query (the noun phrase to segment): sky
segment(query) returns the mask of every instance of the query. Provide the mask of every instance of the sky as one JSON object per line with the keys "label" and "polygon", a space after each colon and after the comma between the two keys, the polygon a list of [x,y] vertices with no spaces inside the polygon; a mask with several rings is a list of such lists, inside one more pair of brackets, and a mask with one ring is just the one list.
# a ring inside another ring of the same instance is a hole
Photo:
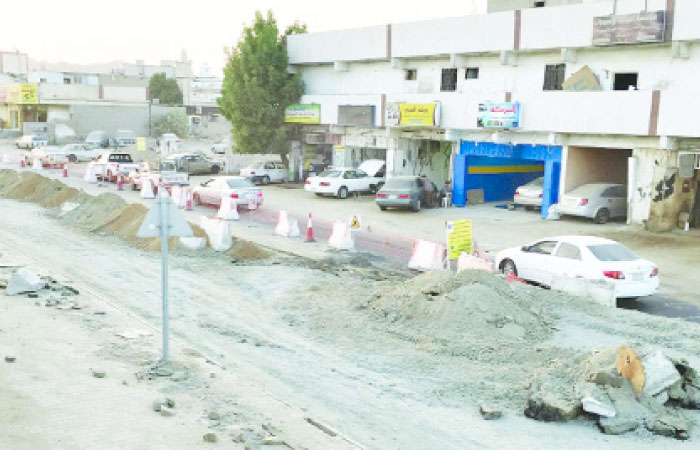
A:
{"label": "sky", "polygon": [[78,64],[92,64],[120,60],[128,62],[143,60],[147,63],[156,64],[163,60],[179,59],[181,52],[184,48],[196,71],[206,62],[215,74],[220,74],[225,61],[224,48],[234,46],[239,38],[244,24],[250,24],[256,10],[272,10],[281,30],[296,20],[307,24],[309,32],[315,32],[392,23],[398,23],[471,14],[485,0],[352,0],[346,1],[322,0],[199,0],[119,0],[115,1],[95,0],[35,0],[29,9],[24,2],[14,1],[3,2],[0,30],[0,51],[19,51],[28,54],[31,59],[49,62],[68,62]]}

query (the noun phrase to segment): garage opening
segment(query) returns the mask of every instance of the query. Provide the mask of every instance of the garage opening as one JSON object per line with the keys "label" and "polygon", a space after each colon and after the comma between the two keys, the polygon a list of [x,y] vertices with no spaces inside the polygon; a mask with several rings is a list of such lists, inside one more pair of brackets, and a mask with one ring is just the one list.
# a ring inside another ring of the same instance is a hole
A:
{"label": "garage opening", "polygon": [[568,192],[582,185],[590,183],[613,183],[628,186],[628,158],[632,156],[632,149],[593,148],[587,147],[578,147],[570,146],[567,150],[564,180],[564,192]]}
{"label": "garage opening", "polygon": [[542,191],[536,203],[541,204],[541,216],[546,217],[549,207],[558,201],[560,178],[562,149],[558,146],[497,144],[493,143],[463,141],[460,145],[460,154],[454,157],[453,192],[453,205],[464,206],[471,203],[502,201],[513,201],[516,190],[521,186],[542,177]]}

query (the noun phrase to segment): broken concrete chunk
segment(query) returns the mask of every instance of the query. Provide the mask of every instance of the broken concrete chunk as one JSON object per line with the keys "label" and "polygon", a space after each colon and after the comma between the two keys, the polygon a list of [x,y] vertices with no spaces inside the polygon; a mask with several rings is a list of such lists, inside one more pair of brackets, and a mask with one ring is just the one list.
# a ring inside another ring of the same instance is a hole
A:
{"label": "broken concrete chunk", "polygon": [[164,400],[159,398],[153,401],[152,404],[153,411],[160,412],[164,403]]}
{"label": "broken concrete chunk", "polygon": [[601,417],[598,423],[599,427],[603,433],[611,435],[617,435],[636,430],[640,425],[639,420],[627,417]]}
{"label": "broken concrete chunk", "polygon": [[260,442],[261,445],[266,446],[274,446],[289,447],[289,446],[285,441],[278,437],[264,437]]}
{"label": "broken concrete chunk", "polygon": [[219,413],[215,411],[211,411],[210,413],[209,411],[208,418],[211,420],[217,420],[217,421],[221,419],[221,417]]}
{"label": "broken concrete chunk", "polygon": [[664,354],[662,350],[657,350],[644,357],[641,361],[646,375],[646,383],[644,387],[644,392],[649,395],[655,396],[672,385],[681,379],[680,375],[673,364]]}
{"label": "broken concrete chunk", "polygon": [[46,282],[40,278],[37,274],[26,268],[19,268],[13,273],[8,282],[6,289],[6,294],[10,296],[25,293],[38,291],[42,289],[46,286]]}
{"label": "broken concrete chunk", "polygon": [[8,355],[4,358],[7,363],[14,363],[16,361],[16,357],[14,356]]}
{"label": "broken concrete chunk", "polygon": [[165,405],[170,408],[175,408],[176,404],[174,400],[170,398],[166,398],[165,401]]}
{"label": "broken concrete chunk", "polygon": [[92,369],[91,370],[93,377],[98,378],[103,378],[106,376],[106,372],[102,370]]}
{"label": "broken concrete chunk", "polygon": [[665,405],[665,403],[669,401],[669,396],[668,391],[665,390],[653,396],[653,399],[660,405]]}
{"label": "broken concrete chunk", "polygon": [[686,384],[684,389],[688,397],[688,407],[696,409],[700,409],[700,389],[692,385]]}
{"label": "broken concrete chunk", "polygon": [[587,396],[582,399],[582,404],[583,410],[589,413],[604,417],[616,417],[616,410],[612,405],[608,396],[606,396],[605,400],[601,400],[594,398],[590,396]]}
{"label": "broken concrete chunk", "polygon": [[668,390],[669,399],[683,406],[689,406],[689,401],[688,394],[684,391],[683,386],[683,381],[679,379],[679,381],[670,386]]}
{"label": "broken concrete chunk", "polygon": [[215,433],[211,432],[210,432],[203,435],[203,440],[206,442],[217,442],[217,436]]}
{"label": "broken concrete chunk", "polygon": [[161,406],[160,412],[161,416],[168,417],[174,416],[177,413],[171,408],[166,407],[168,406],[162,405]]}
{"label": "broken concrete chunk", "polygon": [[671,410],[666,410],[659,415],[646,419],[646,428],[653,433],[656,434],[683,440],[688,439],[689,435],[688,434],[689,426],[687,420],[677,413],[671,412]]}
{"label": "broken concrete chunk", "polygon": [[486,420],[492,420],[497,419],[502,417],[502,411],[494,406],[487,404],[481,404],[479,410],[482,417]]}
{"label": "broken concrete chunk", "polygon": [[581,413],[582,409],[580,401],[573,402],[571,401],[546,392],[539,392],[529,397],[524,413],[528,417],[536,420],[547,421],[555,421],[560,422],[570,420],[576,417]]}
{"label": "broken concrete chunk", "polygon": [[590,375],[589,380],[594,383],[603,386],[609,386],[617,388],[621,387],[623,383],[623,378],[617,374],[609,372],[597,372]]}

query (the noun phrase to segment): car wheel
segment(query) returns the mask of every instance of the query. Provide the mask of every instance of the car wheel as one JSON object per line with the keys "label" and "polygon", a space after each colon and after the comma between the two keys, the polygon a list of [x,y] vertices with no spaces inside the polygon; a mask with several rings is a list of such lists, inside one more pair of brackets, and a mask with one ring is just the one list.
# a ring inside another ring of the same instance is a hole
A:
{"label": "car wheel", "polygon": [[420,200],[417,200],[415,204],[413,204],[411,209],[412,209],[413,212],[419,212],[421,208],[421,204]]}
{"label": "car wheel", "polygon": [[211,168],[212,175],[213,174],[218,174],[220,171],[220,167],[217,165],[216,165]]}
{"label": "car wheel", "polygon": [[382,211],[386,211],[387,209],[387,207],[385,206],[379,206],[380,210]]}
{"label": "car wheel", "polygon": [[604,224],[610,220],[610,211],[606,208],[601,208],[596,214],[594,219],[595,223],[600,224]]}
{"label": "car wheel", "polygon": [[131,187],[132,187],[132,191],[137,191],[138,189],[138,188],[137,184],[132,182]]}
{"label": "car wheel", "polygon": [[195,193],[193,196],[194,203],[199,206],[203,205],[202,204],[201,199],[199,194]]}
{"label": "car wheel", "polygon": [[348,195],[348,191],[347,187],[343,186],[339,189],[338,193],[338,197],[341,199],[346,199]]}
{"label": "car wheel", "polygon": [[265,185],[269,184],[270,180],[269,176],[263,176],[261,182],[262,180],[262,184]]}
{"label": "car wheel", "polygon": [[500,263],[500,270],[502,274],[507,276],[513,274],[511,275],[517,276],[517,269],[515,263],[510,259],[506,259]]}
{"label": "car wheel", "polygon": [[322,194],[320,193],[315,193],[316,196],[321,197],[322,197]]}
{"label": "car wheel", "polygon": [[534,206],[530,205],[525,205],[524,208],[526,211],[532,211],[534,210]]}

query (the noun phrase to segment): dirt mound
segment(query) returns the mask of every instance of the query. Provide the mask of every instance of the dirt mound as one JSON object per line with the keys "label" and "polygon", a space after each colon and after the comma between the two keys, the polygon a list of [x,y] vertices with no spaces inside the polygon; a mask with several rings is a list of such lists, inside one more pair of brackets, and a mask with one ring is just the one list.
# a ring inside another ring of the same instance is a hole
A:
{"label": "dirt mound", "polygon": [[241,260],[261,260],[269,258],[271,256],[270,252],[251,242],[239,239],[235,239],[232,248],[227,252],[228,256]]}
{"label": "dirt mound", "polygon": [[38,203],[44,207],[51,208],[58,206],[68,201],[75,201],[80,194],[78,190],[67,186],[59,181],[49,179],[37,174],[29,172],[25,172],[18,174],[12,171],[4,170],[0,175],[0,190],[5,197],[23,201]]}
{"label": "dirt mound", "polygon": [[520,285],[514,286],[499,278],[482,271],[466,271],[456,274],[444,271],[435,271],[417,276],[385,293],[377,295],[361,307],[370,309],[378,316],[389,321],[394,333],[402,334],[410,339],[426,338],[444,341],[448,336],[450,341],[478,346],[512,342],[537,342],[546,340],[551,335],[550,324],[551,320],[541,308],[532,291]]}
{"label": "dirt mound", "polygon": [[118,211],[126,207],[127,203],[117,195],[109,193],[103,193],[96,197],[88,196],[85,202],[81,203],[79,207],[71,211],[64,216],[64,220],[69,224],[85,231],[93,232],[106,225],[111,220],[115,220],[114,214]]}

